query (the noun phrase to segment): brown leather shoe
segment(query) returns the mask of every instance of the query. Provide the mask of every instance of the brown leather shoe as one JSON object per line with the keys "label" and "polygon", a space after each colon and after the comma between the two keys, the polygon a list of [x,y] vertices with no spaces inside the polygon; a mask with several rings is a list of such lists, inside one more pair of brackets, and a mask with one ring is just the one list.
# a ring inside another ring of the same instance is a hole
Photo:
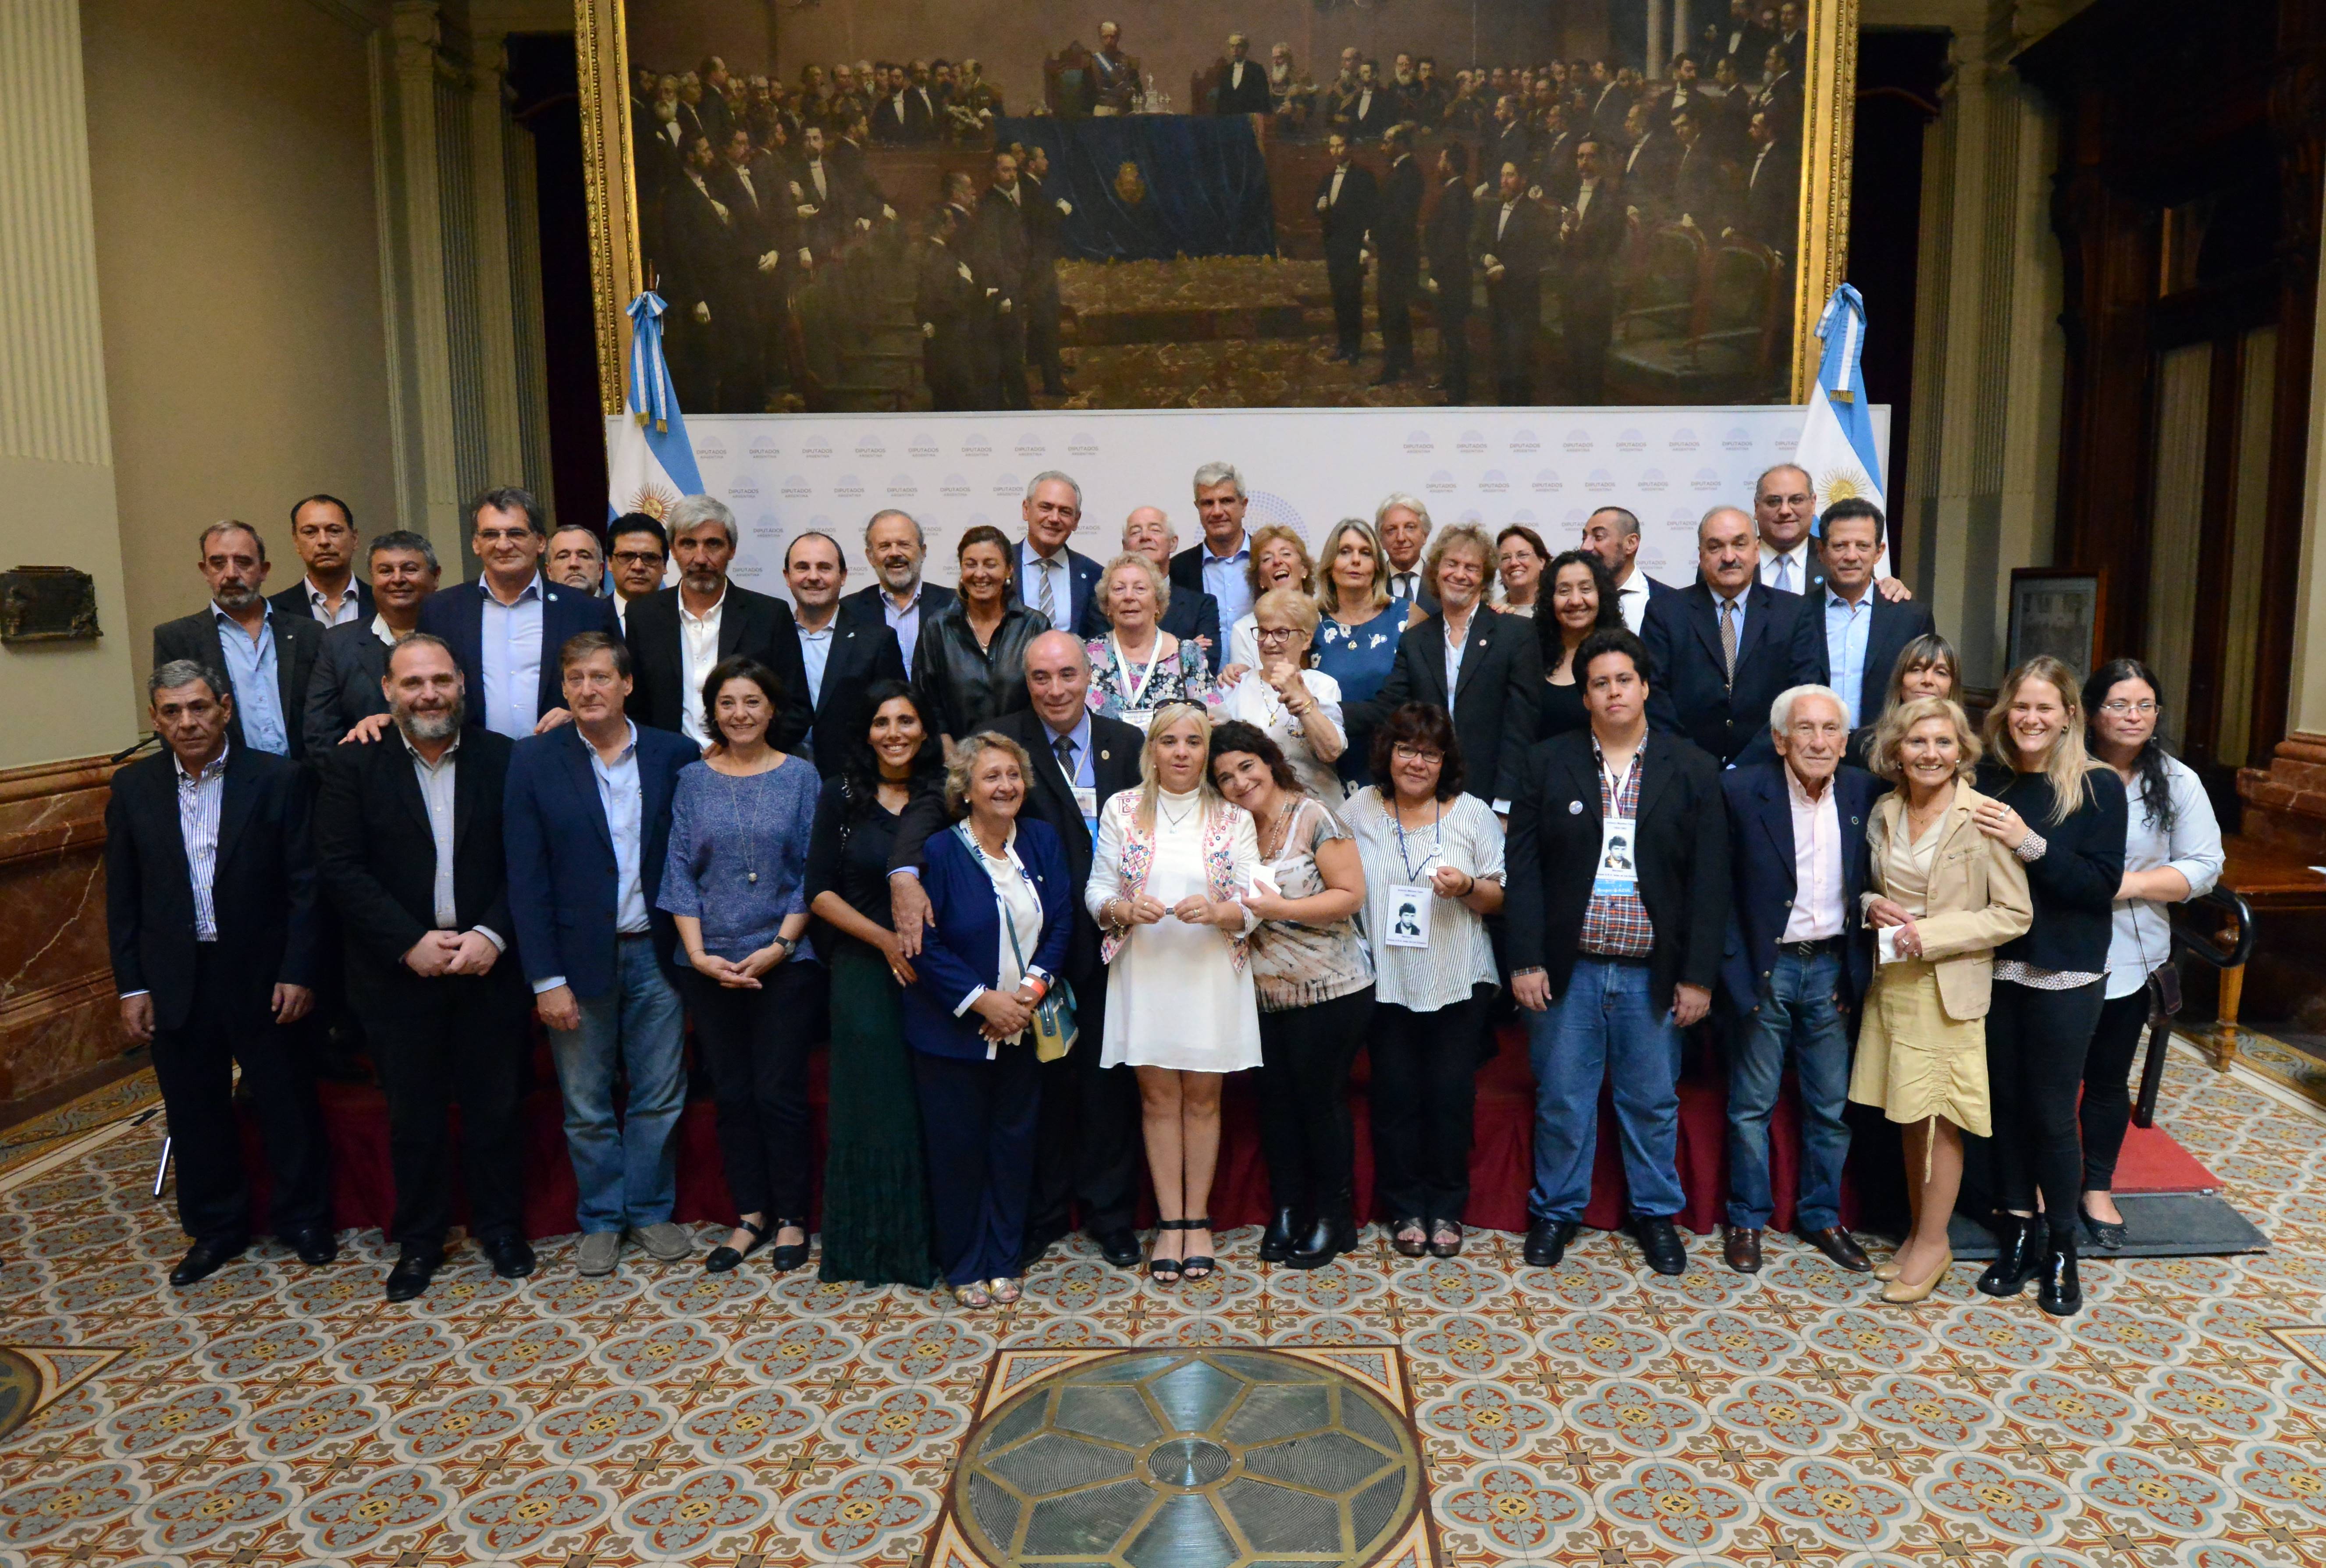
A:
{"label": "brown leather shoe", "polygon": [[1728,1267],[1736,1272],[1748,1274],[1759,1272],[1763,1265],[1762,1231],[1760,1228],[1728,1227],[1724,1245],[1724,1258]]}
{"label": "brown leather shoe", "polygon": [[1845,1229],[1836,1226],[1819,1229],[1802,1229],[1796,1232],[1798,1238],[1814,1247],[1841,1269],[1855,1273],[1867,1273],[1872,1271],[1871,1262]]}

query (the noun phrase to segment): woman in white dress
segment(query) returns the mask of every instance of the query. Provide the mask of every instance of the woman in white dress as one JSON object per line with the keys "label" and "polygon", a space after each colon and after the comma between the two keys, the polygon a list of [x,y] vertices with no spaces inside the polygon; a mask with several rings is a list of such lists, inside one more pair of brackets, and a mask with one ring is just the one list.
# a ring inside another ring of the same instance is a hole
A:
{"label": "woman in white dress", "polygon": [[1337,809],[1346,794],[1334,765],[1347,746],[1340,686],[1333,677],[1308,666],[1312,643],[1321,617],[1311,596],[1295,589],[1279,589],[1263,594],[1254,607],[1260,664],[1235,682],[1220,709],[1218,718],[1249,722],[1275,741],[1298,776],[1302,792],[1330,809]]}
{"label": "woman in white dress", "polygon": [[1261,1058],[1255,986],[1245,943],[1258,919],[1239,899],[1251,886],[1261,859],[1251,818],[1216,793],[1207,765],[1211,719],[1200,705],[1173,704],[1156,712],[1141,757],[1142,786],[1111,796],[1101,811],[1086,895],[1086,905],[1103,933],[1101,958],[1110,965],[1102,1067],[1131,1064],[1140,1084],[1145,1146],[1160,1218],[1148,1268],[1161,1282],[1207,1277],[1214,1269],[1207,1205],[1219,1150],[1222,1076],[1260,1065]]}

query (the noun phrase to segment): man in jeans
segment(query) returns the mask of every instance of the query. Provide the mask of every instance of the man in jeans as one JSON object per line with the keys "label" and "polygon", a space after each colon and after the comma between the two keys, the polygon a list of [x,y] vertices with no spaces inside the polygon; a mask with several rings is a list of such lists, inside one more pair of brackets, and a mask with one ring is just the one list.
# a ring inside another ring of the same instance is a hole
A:
{"label": "man in jeans", "polygon": [[1888,786],[1861,769],[1841,765],[1851,730],[1842,698],[1828,686],[1811,684],[1787,689],[1772,704],[1771,733],[1778,762],[1739,765],[1721,776],[1729,827],[1733,897],[1722,983],[1730,1008],[1729,1184],[1724,1260],[1735,1272],[1757,1273],[1763,1262],[1763,1232],[1773,1210],[1767,1129],[1789,1053],[1794,1066],[1801,1122],[1801,1155],[1795,1226],[1797,1233],[1846,1271],[1864,1274],[1872,1266],[1838,1220],[1838,1193],[1850,1135],[1843,1118],[1852,1054],[1846,1016],[1870,981],[1871,945],[1859,906],[1869,876],[1866,829],[1874,802]]}
{"label": "man in jeans", "polygon": [[[591,631],[571,637],[558,653],[564,704],[575,721],[517,743],[510,760],[504,812],[510,905],[520,958],[551,1040],[565,1106],[565,1129],[579,1190],[580,1271],[588,1276],[613,1271],[626,1228],[658,1260],[681,1261],[693,1250],[689,1235],[671,1220],[675,1183],[675,1134],[684,1102],[682,1004],[666,966],[676,944],[671,920],[656,909],[676,777],[700,753],[684,736],[638,726],[624,713],[632,682],[628,648],[610,634]],[[614,1100],[618,1069],[628,1083],[626,1113],[618,1123]]]}
{"label": "man in jeans", "polygon": [[1676,1167],[1681,1032],[1705,1017],[1722,957],[1729,882],[1726,833],[1716,763],[1682,737],[1647,731],[1648,656],[1639,639],[1626,629],[1596,630],[1576,651],[1589,726],[1536,744],[1518,768],[1510,821],[1505,932],[1514,998],[1528,1013],[1538,1099],[1526,1263],[1555,1267],[1574,1236],[1589,1197],[1601,1081],[1611,1081],[1629,1195],[1630,1229],[1656,1273],[1683,1274],[1687,1255],[1670,1220],[1685,1205]]}

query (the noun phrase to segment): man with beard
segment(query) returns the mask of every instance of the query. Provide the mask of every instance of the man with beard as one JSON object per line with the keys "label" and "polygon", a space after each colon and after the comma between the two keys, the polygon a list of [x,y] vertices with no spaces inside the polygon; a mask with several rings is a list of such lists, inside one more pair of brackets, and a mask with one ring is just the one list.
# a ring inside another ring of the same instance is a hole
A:
{"label": "man with beard", "polygon": [[406,1301],[423,1292],[442,1263],[452,1211],[454,1166],[449,1120],[452,1102],[461,1109],[461,1163],[472,1235],[499,1277],[531,1275],[535,1260],[522,1234],[523,1154],[519,1107],[528,994],[517,962],[503,955],[513,934],[501,822],[510,740],[488,729],[464,727],[466,682],[450,647],[436,636],[416,632],[391,652],[384,689],[397,735],[378,744],[335,747],[324,765],[314,819],[315,860],[346,935],[348,988],[386,1087],[396,1208],[387,1233],[401,1252],[385,1284],[387,1300]]}
{"label": "man with beard", "polygon": [[306,693],[302,728],[307,752],[317,758],[344,739],[366,719],[388,711],[382,686],[389,651],[416,629],[422,604],[436,590],[441,569],[432,543],[423,533],[397,529],[374,537],[368,549],[369,581],[377,612],[366,621],[332,627],[325,636]]}
{"label": "man with beard", "polygon": [[1048,193],[1047,184],[1050,168],[1047,149],[1037,144],[1028,151],[1019,179],[1026,199],[1022,205],[1027,236],[1027,255],[1023,304],[1026,314],[1028,363],[1040,370],[1046,396],[1063,397],[1067,392],[1061,359],[1060,335],[1061,303],[1056,277],[1063,223],[1074,211],[1070,201]]}
{"label": "man with beard", "polygon": [[872,515],[864,532],[866,550],[877,582],[842,598],[839,612],[842,622],[859,626],[885,626],[895,633],[908,680],[913,670],[921,628],[956,598],[953,589],[922,580],[926,541],[918,522],[902,510],[886,509]]}
{"label": "man with beard", "polygon": [[582,524],[563,524],[549,536],[544,555],[544,575],[552,582],[595,596],[603,592],[604,572],[603,552],[596,532]]}
{"label": "man with beard", "polygon": [[1468,322],[1472,305],[1472,275],[1469,245],[1474,203],[1467,181],[1467,146],[1456,139],[1440,145],[1437,162],[1438,197],[1428,219],[1424,242],[1429,270],[1428,289],[1439,337],[1441,355],[1440,386],[1449,405],[1465,404],[1469,394]]}
{"label": "man with beard", "polygon": [[1540,324],[1540,274],[1549,248],[1549,225],[1540,206],[1527,197],[1524,171],[1506,161],[1499,172],[1497,199],[1477,209],[1470,247],[1485,282],[1498,403],[1507,406],[1532,404],[1532,370]]}
{"label": "man with beard", "polygon": [[268,565],[265,545],[255,528],[240,522],[226,521],[209,525],[200,534],[198,565],[210,588],[210,602],[204,610],[155,626],[153,642],[154,667],[183,659],[225,674],[237,739],[244,747],[296,759],[304,754],[303,736],[298,721],[325,628],[310,617],[275,613],[262,593]]}
{"label": "man with beard", "polygon": [[1560,264],[1567,380],[1569,402],[1595,405],[1604,399],[1605,358],[1611,339],[1615,304],[1615,264],[1630,229],[1620,180],[1611,172],[1612,154],[1607,144],[1595,136],[1583,140],[1577,149],[1578,193],[1561,221],[1557,242]]}
{"label": "man with beard", "polygon": [[708,412],[758,412],[759,344],[757,313],[751,307],[751,285],[758,255],[742,217],[725,199],[727,186],[714,183],[721,162],[707,135],[690,138],[680,174],[665,194],[662,292],[670,308],[665,319],[672,329],[672,372],[683,405]]}
{"label": "man with beard", "polygon": [[747,129],[739,125],[728,134],[717,190],[734,216],[740,245],[749,266],[745,285],[763,378],[758,392],[789,385],[788,352],[789,292],[797,258],[796,227],[783,173],[771,156],[757,155]]}

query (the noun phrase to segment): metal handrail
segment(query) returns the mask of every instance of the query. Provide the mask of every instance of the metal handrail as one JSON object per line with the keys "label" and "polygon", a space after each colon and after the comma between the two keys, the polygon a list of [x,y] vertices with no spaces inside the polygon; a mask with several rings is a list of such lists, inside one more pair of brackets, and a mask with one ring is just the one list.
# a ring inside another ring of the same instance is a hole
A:
{"label": "metal handrail", "polygon": [[[2178,951],[2184,951],[2217,970],[2240,970],[2251,958],[2257,938],[2257,920],[2249,902],[2238,892],[2218,886],[2200,897],[2174,907],[2170,918],[2172,946]],[[2135,1124],[2145,1128],[2152,1126],[2172,1023],[2172,1016],[2153,1010],[2140,1085],[2132,1117]],[[2237,936],[2226,951],[2220,944],[2219,926],[2202,932],[2182,923],[2182,912],[2201,904],[2228,914],[2237,923]]]}

